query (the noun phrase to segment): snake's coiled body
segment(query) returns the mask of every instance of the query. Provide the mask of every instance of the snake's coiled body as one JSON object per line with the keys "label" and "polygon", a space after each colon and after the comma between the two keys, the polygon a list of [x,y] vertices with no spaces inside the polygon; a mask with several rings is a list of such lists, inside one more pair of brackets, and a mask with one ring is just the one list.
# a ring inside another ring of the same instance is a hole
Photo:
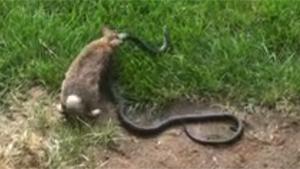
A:
{"label": "snake's coiled body", "polygon": [[[119,107],[117,111],[120,121],[125,128],[130,131],[138,135],[143,136],[150,136],[158,134],[169,127],[176,125],[184,125],[184,130],[187,136],[194,141],[204,144],[227,144],[232,143],[238,140],[243,133],[243,126],[242,122],[238,118],[231,114],[227,113],[220,113],[198,114],[175,115],[161,121],[149,127],[140,126],[136,124],[129,119],[126,114],[128,107],[126,100],[122,97],[118,91],[117,87],[113,87],[112,91],[115,98],[118,102]],[[222,121],[228,120],[232,121],[235,125],[235,132],[231,137],[224,139],[213,140],[194,136],[194,135],[189,132],[184,124],[191,123],[199,122],[218,121]]]}
{"label": "snake's coiled body", "polygon": [[[139,135],[146,136],[158,134],[167,128],[174,125],[184,125],[184,130],[187,136],[194,141],[204,144],[225,144],[232,143],[238,140],[243,133],[243,124],[238,118],[231,114],[225,113],[196,114],[176,115],[163,120],[149,127],[140,126],[134,123],[128,118],[126,114],[128,106],[127,107],[126,100],[120,94],[119,89],[118,91],[117,87],[115,83],[112,87],[112,93],[119,106],[118,113],[119,118],[124,127],[134,133]],[[212,120],[215,121],[231,120],[235,125],[235,130],[234,134],[230,137],[225,139],[212,140],[203,138],[196,137],[189,132],[185,124],[189,123],[202,122],[207,122]],[[160,48],[154,48],[145,42],[135,36],[126,33],[122,34],[122,39],[134,42],[136,45],[152,54],[159,54],[166,51],[169,47],[170,43],[168,32],[166,27],[164,27],[164,38],[163,43]]]}

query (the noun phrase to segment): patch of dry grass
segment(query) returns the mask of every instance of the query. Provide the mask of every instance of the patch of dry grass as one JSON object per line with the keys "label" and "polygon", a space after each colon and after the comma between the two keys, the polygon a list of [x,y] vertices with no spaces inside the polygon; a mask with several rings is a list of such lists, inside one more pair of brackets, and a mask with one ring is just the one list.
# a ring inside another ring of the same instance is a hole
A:
{"label": "patch of dry grass", "polygon": [[[82,127],[71,126],[65,123],[55,109],[55,97],[50,95],[40,88],[32,88],[27,94],[22,94],[15,92],[8,94],[6,99],[8,107],[0,113],[4,115],[0,119],[0,168],[7,169],[32,168],[40,169],[47,168],[90,168],[94,165],[90,154],[93,154],[91,150],[98,150],[113,142],[113,140],[116,136],[117,127],[110,121],[92,127],[87,124]],[[93,149],[88,148],[93,146]]]}

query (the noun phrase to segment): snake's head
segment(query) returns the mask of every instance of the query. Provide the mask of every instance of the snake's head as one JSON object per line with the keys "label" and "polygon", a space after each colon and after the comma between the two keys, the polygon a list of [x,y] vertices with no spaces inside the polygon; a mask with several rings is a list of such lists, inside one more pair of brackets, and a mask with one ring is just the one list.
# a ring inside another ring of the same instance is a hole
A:
{"label": "snake's head", "polygon": [[130,34],[126,33],[122,32],[124,33],[120,33],[119,32],[118,37],[120,40],[124,40],[130,36],[128,35]]}

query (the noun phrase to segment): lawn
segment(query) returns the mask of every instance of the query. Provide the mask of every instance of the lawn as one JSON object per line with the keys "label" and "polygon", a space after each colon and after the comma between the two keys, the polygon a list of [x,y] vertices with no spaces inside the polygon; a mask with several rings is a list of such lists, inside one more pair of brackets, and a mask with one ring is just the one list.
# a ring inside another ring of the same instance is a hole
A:
{"label": "lawn", "polygon": [[[283,99],[293,103],[299,99],[300,89],[300,1],[217,1],[205,0],[193,1],[167,0],[163,1],[153,0],[148,1],[134,0],[129,1],[113,0],[100,1],[66,0],[0,0],[0,98],[10,98],[12,92],[21,94],[35,86],[45,88],[51,96],[44,101],[40,100],[36,109],[30,109],[23,112],[30,112],[30,130],[37,130],[42,133],[49,133],[51,129],[54,133],[44,139],[56,140],[48,153],[48,157],[53,160],[47,165],[56,168],[69,165],[63,161],[75,161],[79,158],[77,154],[83,152],[89,145],[108,144],[115,131],[114,126],[90,128],[82,131],[63,126],[54,122],[49,122],[49,118],[45,114],[50,111],[45,105],[51,105],[54,99],[58,94],[65,72],[72,61],[84,46],[92,40],[100,37],[101,26],[108,25],[118,30],[131,32],[155,45],[160,45],[162,41],[162,27],[167,24],[170,33],[172,50],[159,56],[153,56],[139,49],[131,43],[126,43],[122,45],[116,55],[120,83],[127,96],[144,103],[148,102],[160,104],[165,103],[172,99],[183,97],[196,96],[221,100],[226,100],[234,104],[246,103],[268,105],[272,105]],[[6,103],[16,104],[13,99],[1,99],[0,106]]]}
{"label": "lawn", "polygon": [[152,56],[138,49],[131,44],[123,45],[116,56],[120,62],[121,83],[127,94],[141,101],[161,102],[184,95],[197,95],[203,97],[211,97],[231,100],[236,102],[241,101],[271,104],[282,98],[295,100],[300,91],[299,43],[300,31],[300,2],[276,1],[251,1],[247,2],[233,1],[176,1],[172,0],[164,1],[77,1],[60,0],[42,1],[30,0],[22,1],[0,0],[0,7],[0,92],[15,87],[21,88],[36,85],[43,85],[51,91],[58,91],[68,66],[85,44],[100,36],[100,26],[109,25],[121,31],[130,31],[158,46],[162,39],[162,25],[168,25],[174,50],[159,57]]}

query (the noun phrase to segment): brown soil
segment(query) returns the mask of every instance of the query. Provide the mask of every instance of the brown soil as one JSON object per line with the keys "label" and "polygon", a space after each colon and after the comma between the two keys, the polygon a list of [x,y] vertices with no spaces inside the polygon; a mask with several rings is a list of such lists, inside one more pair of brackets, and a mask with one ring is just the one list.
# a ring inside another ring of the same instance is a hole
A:
{"label": "brown soil", "polygon": [[[175,113],[180,113],[201,112],[208,113],[211,111],[231,111],[245,122],[245,129],[244,136],[236,144],[225,146],[207,146],[196,143],[187,138],[181,127],[176,127],[168,130],[153,138],[143,138],[137,137],[123,130],[115,144],[108,149],[95,149],[89,150],[90,155],[87,161],[97,161],[93,168],[118,169],[128,168],[129,169],[139,169],[168,168],[181,169],[186,168],[190,169],[198,168],[227,169],[259,169],[263,168],[270,169],[300,169],[300,118],[299,113],[294,114],[278,111],[261,108],[250,109],[252,111],[238,111],[231,107],[213,108],[210,106],[197,103],[181,102],[170,105],[169,111]],[[0,169],[27,168],[46,168],[47,165],[43,153],[48,144],[47,140],[47,136],[43,136],[39,133],[30,132],[26,132],[28,117],[22,113],[29,111],[38,98],[46,96],[39,90],[34,90],[30,97],[29,101],[17,103],[14,100],[14,104],[21,104],[22,109],[14,109],[9,111],[14,115],[2,114],[6,118],[1,118],[0,127]],[[215,125],[201,126],[202,131],[208,132],[212,129],[217,128],[222,128],[223,123]],[[199,125],[191,125],[191,129],[198,131]],[[45,105],[53,109],[53,104]],[[86,168],[77,166],[69,168]]]}
{"label": "brown soil", "polygon": [[[259,169],[263,168],[274,169],[300,169],[300,122],[299,117],[291,115],[287,116],[270,112],[265,112],[261,109],[259,113],[251,114],[243,112],[235,114],[245,121],[245,129],[244,136],[236,144],[225,146],[207,146],[196,143],[187,138],[185,134],[180,127],[174,128],[164,132],[159,137],[143,139],[133,136],[125,132],[123,139],[119,144],[115,151],[109,151],[105,153],[101,152],[98,157],[100,158],[102,163],[98,168],[130,168],[134,169],[147,168],[172,168],[176,169],[189,168],[201,168],[236,169],[244,168],[247,169]],[[178,104],[170,110],[180,112],[185,111],[189,112],[194,111],[199,111],[209,113],[209,111],[218,111],[209,107],[201,105],[189,104],[184,104]],[[210,129],[203,128],[205,132]],[[197,127],[200,125],[193,125],[192,127]]]}

